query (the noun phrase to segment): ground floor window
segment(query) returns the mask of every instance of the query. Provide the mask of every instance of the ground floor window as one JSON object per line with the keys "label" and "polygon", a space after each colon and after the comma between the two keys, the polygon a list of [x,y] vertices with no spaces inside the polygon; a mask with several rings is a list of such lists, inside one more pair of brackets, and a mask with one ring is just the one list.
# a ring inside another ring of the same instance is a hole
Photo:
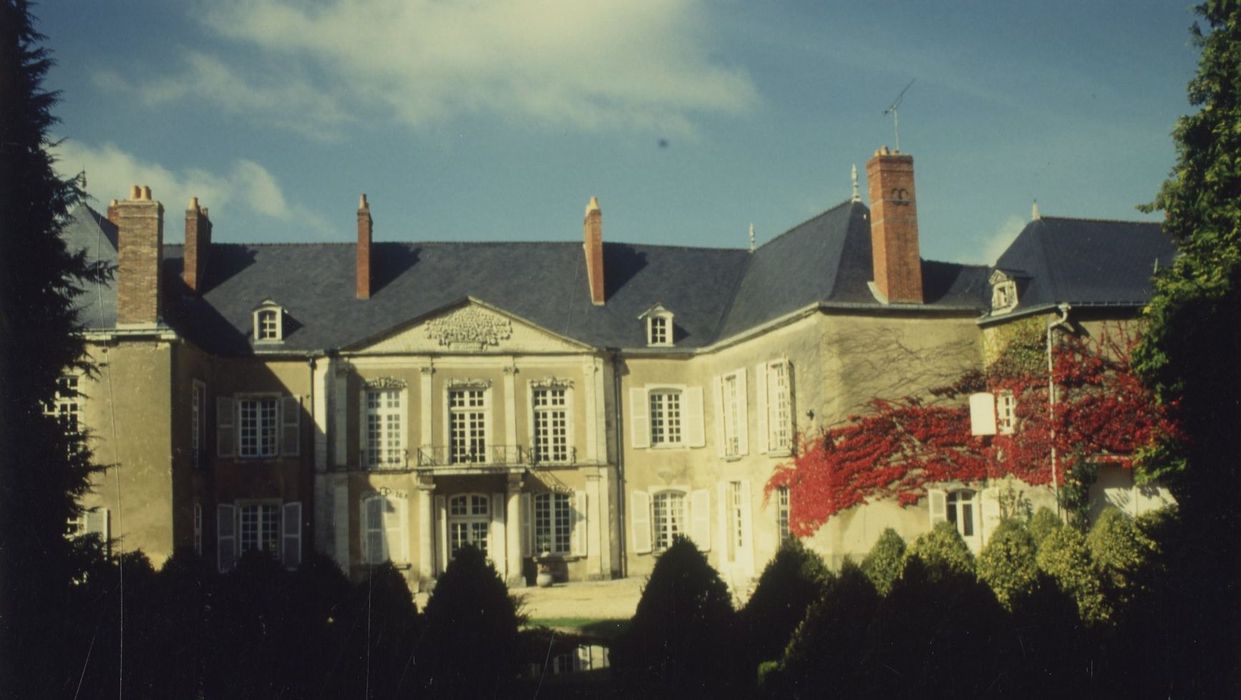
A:
{"label": "ground floor window", "polygon": [[655,531],[654,545],[656,550],[663,550],[670,547],[675,537],[685,533],[686,515],[685,493],[678,491],[664,491],[655,494],[653,498],[653,523]]}
{"label": "ground floor window", "polygon": [[975,530],[975,521],[976,493],[971,490],[958,490],[947,493],[946,506],[946,518],[954,524],[961,535],[965,538],[973,537]]}
{"label": "ground floor window", "polygon": [[485,556],[489,556],[488,544],[490,523],[490,500],[488,496],[480,494],[464,494],[451,497],[448,504],[449,546],[450,556],[455,556],[458,550],[467,544],[476,546]]}
{"label": "ground floor window", "polygon": [[281,533],[280,504],[268,503],[266,504],[249,504],[240,506],[239,532],[240,536],[240,553],[244,555],[249,550],[262,550],[278,557]]}
{"label": "ground floor window", "polygon": [[786,486],[777,487],[775,492],[776,500],[777,527],[781,543],[792,539],[790,520],[790,499],[789,488]]}
{"label": "ground floor window", "polygon": [[570,551],[573,516],[570,495],[562,493],[542,493],[534,495],[535,544],[538,553],[566,554]]}

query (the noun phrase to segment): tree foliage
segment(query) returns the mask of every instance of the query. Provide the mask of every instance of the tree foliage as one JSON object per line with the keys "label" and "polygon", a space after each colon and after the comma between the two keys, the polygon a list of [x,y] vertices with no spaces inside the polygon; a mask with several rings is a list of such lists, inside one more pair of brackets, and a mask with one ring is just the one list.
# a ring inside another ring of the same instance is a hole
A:
{"label": "tree foliage", "polygon": [[867,632],[880,598],[870,580],[859,567],[847,561],[838,576],[829,583],[821,598],[808,608],[804,621],[799,625],[788,643],[775,686],[767,689],[773,694],[796,697],[822,697],[825,688],[840,697],[856,697],[864,686],[865,675],[862,663]]}
{"label": "tree foliage", "polygon": [[86,369],[72,300],[79,284],[103,275],[102,268],[88,264],[81,253],[67,250],[59,234],[69,208],[82,196],[76,180],[60,180],[53,171],[49,130],[56,121],[51,112],[57,97],[41,88],[51,62],[25,0],[3,0],[0,9],[0,311],[0,485],[0,663],[11,672],[0,673],[0,695],[12,697],[44,696],[60,688],[68,672],[63,645],[73,621],[64,618],[65,601],[74,573],[69,566],[74,560],[64,536],[67,520],[76,513],[76,498],[86,490],[92,459],[80,435],[69,433],[43,410],[53,398],[59,377],[69,368]]}
{"label": "tree foliage", "polygon": [[973,576],[975,572],[975,559],[953,522],[941,521],[928,532],[917,537],[906,553],[906,566],[911,559],[917,559],[931,580],[939,580],[954,576]]}
{"label": "tree foliage", "polygon": [[1101,582],[1092,560],[1083,534],[1075,528],[1067,525],[1061,525],[1047,536],[1041,544],[1037,553],[1036,562],[1040,571],[1051,577],[1059,588],[1071,596],[1076,603],[1081,619],[1089,624],[1103,623],[1112,620],[1113,609],[1108,599],[1103,595]]}
{"label": "tree foliage", "polygon": [[744,631],[748,637],[747,646],[754,662],[779,658],[794,630],[805,616],[808,607],[822,596],[825,589],[835,578],[817,553],[806,548],[797,540],[787,540],[760,574],[757,586],[741,613]]}
{"label": "tree foliage", "polygon": [[[1062,454],[1087,454],[1131,468],[1143,450],[1177,428],[1132,371],[1128,354],[1138,338],[1128,326],[1116,324],[1093,337],[1064,334],[1054,346],[1052,374],[1057,394],[1054,414],[1049,413],[1047,365],[1030,362],[1027,356],[1046,351],[1041,337],[1018,334],[985,373],[969,373],[950,386],[935,391],[933,403],[912,396],[898,401],[874,400],[869,413],[852,416],[846,424],[830,428],[801,449],[792,464],[779,468],[767,483],[767,492],[782,486],[789,487],[792,531],[807,537],[838,512],[874,499],[895,498],[904,506],[921,501],[929,484],[956,481],[968,483],[1010,476],[1032,485],[1051,483],[1051,448]],[[972,436],[969,409],[959,401],[963,394],[984,390],[1012,393],[1016,400],[1016,430],[985,440]],[[1062,469],[1054,477],[1063,483]]]}
{"label": "tree foliage", "polygon": [[1036,546],[1028,528],[1020,520],[1006,519],[1001,521],[980,553],[977,562],[977,572],[979,579],[988,585],[1005,608],[1011,610],[1015,601],[1029,595],[1034,591],[1037,581]]}
{"label": "tree foliage", "polygon": [[884,597],[890,590],[894,582],[898,579],[903,568],[906,550],[905,542],[895,530],[886,527],[861,564],[861,570],[870,580],[879,594]]}

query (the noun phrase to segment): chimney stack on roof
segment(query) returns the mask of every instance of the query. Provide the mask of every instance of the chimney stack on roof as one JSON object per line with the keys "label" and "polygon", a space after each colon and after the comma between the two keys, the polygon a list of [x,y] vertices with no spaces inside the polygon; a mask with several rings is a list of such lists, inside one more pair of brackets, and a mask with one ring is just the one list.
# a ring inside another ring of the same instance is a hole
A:
{"label": "chimney stack on roof", "polygon": [[365,193],[360,195],[357,215],[356,285],[356,298],[361,300],[370,299],[372,292],[372,273],[371,254],[373,230],[373,220],[371,216],[370,209]]}
{"label": "chimney stack on roof", "polygon": [[605,302],[604,265],[602,233],[602,214],[596,197],[592,196],[586,208],[584,222],[584,248],[589,289],[592,303],[597,306],[602,306]]}
{"label": "chimney stack on roof", "polygon": [[163,222],[163,206],[157,201],[152,200],[150,187],[133,185],[129,198],[109,206],[109,219],[115,212],[118,234],[117,301],[117,327],[153,326],[159,323],[162,314],[161,293],[161,269]]}
{"label": "chimney stack on roof", "polygon": [[185,223],[185,245],[184,249],[182,279],[192,295],[200,295],[203,289],[211,244],[212,225],[207,207],[200,207],[198,197],[191,197],[187,207]]}
{"label": "chimney stack on roof", "polygon": [[891,150],[884,146],[867,162],[868,189],[871,209],[871,230],[874,288],[884,303],[924,303],[923,286],[918,234],[913,162],[912,156]]}

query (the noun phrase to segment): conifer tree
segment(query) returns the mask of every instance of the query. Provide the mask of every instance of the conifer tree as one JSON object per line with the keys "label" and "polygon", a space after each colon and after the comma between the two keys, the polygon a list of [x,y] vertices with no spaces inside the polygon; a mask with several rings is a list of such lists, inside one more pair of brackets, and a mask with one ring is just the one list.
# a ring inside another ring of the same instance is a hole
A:
{"label": "conifer tree", "polygon": [[84,371],[82,338],[77,328],[73,300],[77,285],[101,275],[100,268],[88,264],[82,254],[67,250],[59,235],[68,210],[83,195],[75,179],[63,180],[54,174],[49,131],[55,121],[51,111],[57,96],[41,87],[52,62],[25,0],[0,1],[0,568],[0,697],[44,697],[63,690],[65,675],[59,665],[81,661],[65,659],[66,621],[61,616],[72,578],[69,545],[64,536],[69,518],[76,513],[76,498],[86,490],[91,458],[79,435],[68,433],[46,409],[54,397],[60,376],[68,370]]}

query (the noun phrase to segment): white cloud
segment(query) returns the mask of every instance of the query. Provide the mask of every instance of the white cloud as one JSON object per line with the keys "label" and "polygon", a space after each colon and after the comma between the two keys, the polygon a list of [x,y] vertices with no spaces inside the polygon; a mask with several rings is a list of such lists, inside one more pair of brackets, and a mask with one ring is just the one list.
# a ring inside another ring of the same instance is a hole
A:
{"label": "white cloud", "polygon": [[974,259],[969,261],[977,264],[994,265],[1000,256],[1015,239],[1028,223],[1026,219],[1013,215],[1008,217],[990,234],[984,237],[979,246],[973,246],[972,250],[982,253]]}
{"label": "white cloud", "polygon": [[[332,132],[350,120],[382,117],[419,128],[471,113],[490,113],[550,126],[594,130],[620,127],[692,133],[695,114],[744,112],[757,101],[755,88],[745,71],[719,63],[705,28],[709,24],[703,0],[643,2],[632,0],[514,0],[505,2],[424,0],[331,0],[312,6],[287,0],[252,0],[216,5],[204,14],[206,25],[218,35],[245,47],[246,58],[223,59],[190,52],[184,74],[133,87],[149,102],[200,96],[229,109],[271,119],[308,133]],[[103,74],[101,80],[127,84],[115,74]]]}
{"label": "white cloud", "polygon": [[316,215],[289,204],[276,178],[259,163],[244,159],[236,161],[228,172],[218,174],[196,168],[174,171],[159,164],[142,160],[111,143],[93,146],[73,141],[64,141],[56,148],[57,168],[63,177],[85,170],[88,181],[88,191],[101,202],[127,197],[131,186],[135,184],[149,186],[154,197],[164,204],[166,213],[181,211],[191,197],[198,197],[201,204],[219,212],[235,207],[280,221],[301,223],[321,232],[328,230],[326,222]]}

